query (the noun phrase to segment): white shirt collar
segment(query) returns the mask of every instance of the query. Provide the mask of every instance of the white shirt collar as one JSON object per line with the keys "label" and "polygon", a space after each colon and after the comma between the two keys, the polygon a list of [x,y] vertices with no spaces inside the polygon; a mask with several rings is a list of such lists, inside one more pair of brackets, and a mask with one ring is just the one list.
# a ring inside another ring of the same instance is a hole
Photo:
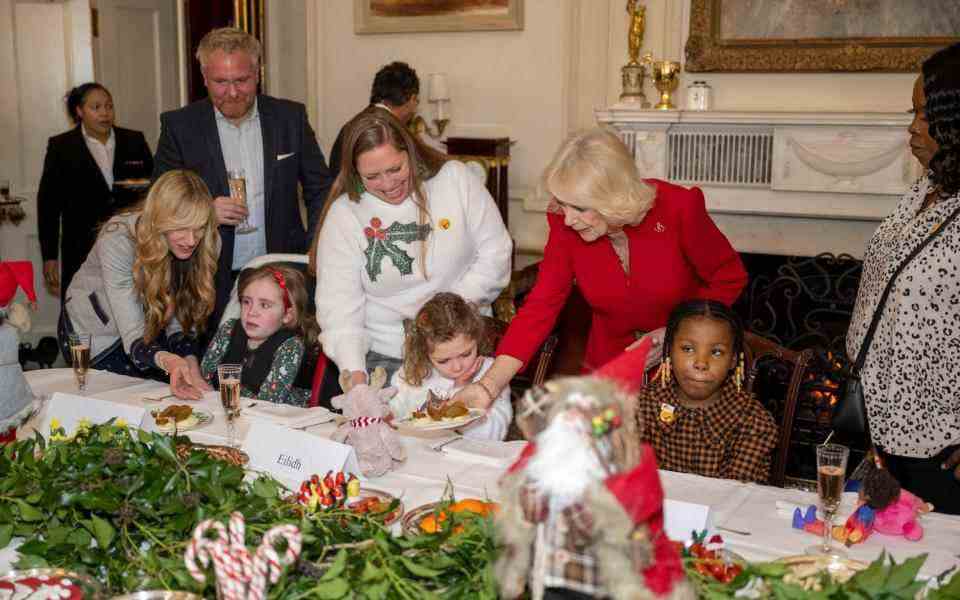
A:
{"label": "white shirt collar", "polygon": [[[256,97],[253,105],[246,116],[237,126],[250,122],[256,121],[259,117],[258,106],[258,100]],[[215,115],[217,120],[222,120],[233,125],[232,121],[228,118],[214,105]]]}
{"label": "white shirt collar", "polygon": [[114,127],[111,127],[109,135],[106,143],[102,143],[95,137],[89,133],[85,126],[81,122],[81,127],[82,133],[85,139],[89,142],[91,141],[96,143],[107,147],[111,147],[115,145],[115,138]]}

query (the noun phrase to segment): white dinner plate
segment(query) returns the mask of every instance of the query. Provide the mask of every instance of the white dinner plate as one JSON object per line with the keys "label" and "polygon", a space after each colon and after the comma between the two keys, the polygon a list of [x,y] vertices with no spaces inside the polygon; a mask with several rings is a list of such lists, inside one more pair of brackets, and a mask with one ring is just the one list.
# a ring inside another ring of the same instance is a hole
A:
{"label": "white dinner plate", "polygon": [[457,429],[466,426],[483,417],[487,413],[483,409],[475,408],[470,408],[468,414],[455,418],[436,421],[428,417],[420,419],[409,418],[401,421],[396,422],[397,428],[419,431],[435,431]]}

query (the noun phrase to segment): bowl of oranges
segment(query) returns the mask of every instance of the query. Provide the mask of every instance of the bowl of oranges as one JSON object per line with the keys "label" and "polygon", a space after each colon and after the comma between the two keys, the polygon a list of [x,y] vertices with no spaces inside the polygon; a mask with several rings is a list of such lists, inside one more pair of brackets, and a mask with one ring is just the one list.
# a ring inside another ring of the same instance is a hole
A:
{"label": "bowl of oranges", "polygon": [[451,499],[425,504],[411,510],[402,519],[402,531],[407,535],[414,536],[422,534],[433,534],[451,531],[455,534],[463,531],[464,522],[471,519],[491,517],[499,511],[499,503],[473,498],[460,499],[462,500]]}

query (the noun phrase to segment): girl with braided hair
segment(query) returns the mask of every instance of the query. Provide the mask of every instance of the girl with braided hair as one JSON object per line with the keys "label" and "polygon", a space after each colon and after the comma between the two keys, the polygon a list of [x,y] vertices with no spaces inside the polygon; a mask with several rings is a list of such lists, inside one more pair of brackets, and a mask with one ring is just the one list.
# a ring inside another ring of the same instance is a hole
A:
{"label": "girl with braided hair", "polygon": [[[398,388],[398,394],[389,402],[395,418],[405,419],[426,403],[432,394],[436,398],[447,399],[468,384],[478,381],[494,361],[485,355],[490,349],[481,347],[487,339],[486,324],[477,307],[455,293],[443,292],[435,295],[418,311],[416,317],[406,323],[403,366],[394,374],[392,384]],[[509,387],[493,398],[486,416],[463,430],[466,437],[500,440],[505,439],[512,417]]]}
{"label": "girl with braided hair", "polygon": [[244,365],[241,376],[241,396],[277,403],[306,406],[310,397],[310,389],[298,386],[298,376],[307,345],[316,339],[315,321],[308,311],[308,294],[303,275],[297,270],[277,263],[269,263],[256,268],[244,270],[238,278],[238,297],[241,308],[240,319],[226,319],[211,342],[203,358],[201,372],[208,383],[216,388],[219,384],[217,366],[223,363]]}
{"label": "girl with braided hair", "polygon": [[[671,313],[666,326],[661,367],[655,380],[639,393],[636,406],[637,429],[641,442],[650,444],[654,449],[660,468],[712,477],[767,483],[769,475],[771,453],[778,441],[778,428],[771,415],[760,402],[742,390],[744,370],[743,327],[737,315],[725,304],[710,300],[691,300],[677,305]],[[598,374],[618,381],[628,389],[635,389],[642,377],[646,357],[635,352],[626,353],[600,370]]]}

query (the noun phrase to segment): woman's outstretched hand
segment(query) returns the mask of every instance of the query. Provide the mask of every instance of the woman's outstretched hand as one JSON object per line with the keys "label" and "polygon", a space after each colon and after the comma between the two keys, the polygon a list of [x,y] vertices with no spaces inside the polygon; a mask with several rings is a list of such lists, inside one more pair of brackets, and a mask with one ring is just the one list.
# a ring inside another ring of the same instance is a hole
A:
{"label": "woman's outstretched hand", "polygon": [[188,361],[182,357],[166,352],[158,353],[158,365],[168,373],[170,381],[170,391],[179,399],[196,401],[202,398],[202,389],[195,384]]}
{"label": "woman's outstretched hand", "polygon": [[637,348],[647,339],[651,339],[651,346],[647,358],[644,370],[648,371],[660,363],[662,356],[662,349],[665,333],[665,327],[661,327],[646,334],[628,346],[625,350],[627,352],[633,351]]}
{"label": "woman's outstretched hand", "polygon": [[459,391],[452,397],[451,402],[455,402],[460,401],[469,408],[475,408],[487,410],[493,402],[489,392],[478,383],[471,383]]}

